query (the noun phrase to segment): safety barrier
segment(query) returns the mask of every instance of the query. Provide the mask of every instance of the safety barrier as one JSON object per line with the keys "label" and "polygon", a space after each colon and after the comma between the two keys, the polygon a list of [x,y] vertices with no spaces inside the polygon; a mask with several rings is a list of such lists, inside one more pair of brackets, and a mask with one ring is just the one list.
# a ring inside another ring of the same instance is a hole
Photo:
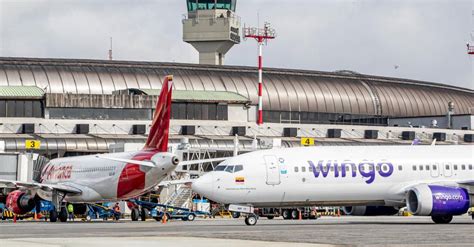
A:
{"label": "safety barrier", "polygon": [[2,219],[10,219],[14,217],[14,213],[10,211],[6,210],[4,212],[3,210]]}

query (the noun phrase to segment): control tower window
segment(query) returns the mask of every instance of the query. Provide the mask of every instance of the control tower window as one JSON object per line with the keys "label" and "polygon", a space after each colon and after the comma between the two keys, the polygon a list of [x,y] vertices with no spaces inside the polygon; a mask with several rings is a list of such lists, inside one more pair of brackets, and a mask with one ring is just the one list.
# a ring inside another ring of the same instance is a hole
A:
{"label": "control tower window", "polygon": [[221,9],[225,9],[230,10],[235,12],[236,4],[236,0],[187,0],[187,5],[189,13],[190,12],[198,10],[204,10]]}

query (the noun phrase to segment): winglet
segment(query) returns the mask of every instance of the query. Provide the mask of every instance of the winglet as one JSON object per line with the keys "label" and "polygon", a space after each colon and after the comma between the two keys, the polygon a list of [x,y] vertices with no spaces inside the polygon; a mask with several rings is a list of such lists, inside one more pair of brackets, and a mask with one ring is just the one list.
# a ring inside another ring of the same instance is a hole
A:
{"label": "winglet", "polygon": [[168,146],[169,125],[171,114],[172,82],[173,78],[170,74],[164,78],[164,82],[158,99],[154,116],[151,126],[148,138],[145,145],[144,149],[151,149],[156,150],[160,152],[167,152]]}

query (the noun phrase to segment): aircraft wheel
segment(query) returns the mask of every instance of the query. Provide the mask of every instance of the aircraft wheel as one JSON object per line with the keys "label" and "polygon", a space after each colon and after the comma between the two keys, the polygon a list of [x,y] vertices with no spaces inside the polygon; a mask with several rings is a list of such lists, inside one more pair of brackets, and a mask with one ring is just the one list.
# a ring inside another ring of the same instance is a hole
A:
{"label": "aircraft wheel", "polygon": [[53,211],[52,209],[49,213],[49,216],[50,222],[57,222],[58,216],[58,215],[57,211],[53,209]]}
{"label": "aircraft wheel", "polygon": [[147,210],[144,208],[141,209],[141,215],[140,213],[141,219],[141,221],[146,221],[148,211],[147,213]]}
{"label": "aircraft wheel", "polygon": [[299,217],[299,211],[295,209],[296,210],[292,210],[291,213],[291,218],[294,219],[298,219]]}
{"label": "aircraft wheel", "polygon": [[138,221],[139,215],[139,210],[135,208],[134,207],[131,211],[131,220],[134,221]]}
{"label": "aircraft wheel", "polygon": [[195,217],[195,215],[191,213],[192,214],[187,215],[186,220],[189,221],[194,221]]}
{"label": "aircraft wheel", "polygon": [[58,217],[61,222],[67,222],[68,217],[68,213],[65,207],[61,207],[61,209],[59,213],[59,216]]}
{"label": "aircraft wheel", "polygon": [[240,216],[240,212],[233,212],[231,213],[232,217],[233,218],[239,218]]}
{"label": "aircraft wheel", "polygon": [[289,220],[287,219],[291,219],[290,210],[285,209],[285,210],[282,211],[282,215],[284,219]]}
{"label": "aircraft wheel", "polygon": [[256,225],[257,221],[257,216],[253,214],[248,215],[245,219],[245,221],[246,225],[251,226]]}
{"label": "aircraft wheel", "polygon": [[439,224],[447,224],[451,222],[453,218],[453,216],[451,215],[438,215],[434,216],[431,216],[432,219],[434,223]]}

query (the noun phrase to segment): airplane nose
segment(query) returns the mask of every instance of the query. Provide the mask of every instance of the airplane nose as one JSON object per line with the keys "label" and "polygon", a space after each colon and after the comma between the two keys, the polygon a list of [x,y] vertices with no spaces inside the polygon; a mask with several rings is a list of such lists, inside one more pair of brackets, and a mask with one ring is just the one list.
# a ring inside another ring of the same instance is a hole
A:
{"label": "airplane nose", "polygon": [[213,187],[212,174],[209,173],[202,176],[192,183],[192,190],[199,194],[200,195],[206,197],[212,197]]}

